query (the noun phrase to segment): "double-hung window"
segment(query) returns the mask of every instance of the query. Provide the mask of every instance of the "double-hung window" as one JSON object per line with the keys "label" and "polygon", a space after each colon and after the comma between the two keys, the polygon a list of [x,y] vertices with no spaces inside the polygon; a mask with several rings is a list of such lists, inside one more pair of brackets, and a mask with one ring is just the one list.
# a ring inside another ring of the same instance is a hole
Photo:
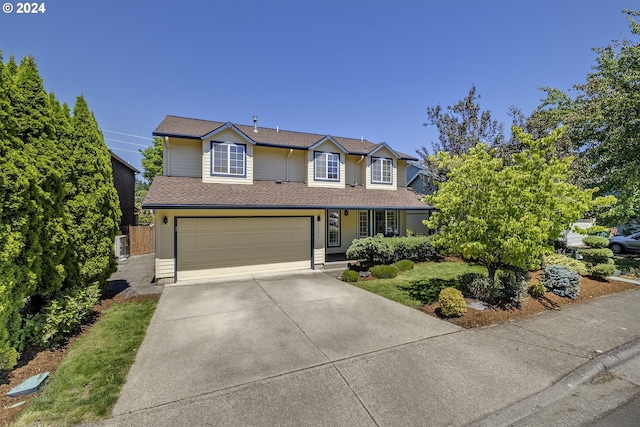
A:
{"label": "double-hung window", "polygon": [[314,155],[314,160],[315,180],[322,180],[339,181],[339,177],[340,155],[335,153],[316,152]]}
{"label": "double-hung window", "polygon": [[392,184],[392,177],[393,163],[392,159],[377,157],[373,157],[371,161],[371,179],[372,183]]}
{"label": "double-hung window", "polygon": [[212,142],[211,153],[211,175],[245,176],[246,172],[246,145],[222,142]]}

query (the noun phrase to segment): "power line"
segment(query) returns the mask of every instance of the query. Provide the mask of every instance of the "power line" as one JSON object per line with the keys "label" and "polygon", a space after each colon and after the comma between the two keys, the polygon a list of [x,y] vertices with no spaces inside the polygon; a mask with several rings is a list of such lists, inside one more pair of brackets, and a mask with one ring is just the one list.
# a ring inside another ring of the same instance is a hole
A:
{"label": "power line", "polygon": [[111,150],[115,150],[127,152],[131,153],[135,153],[141,155],[143,155],[138,151],[130,150],[118,148],[111,147],[107,147]]}
{"label": "power line", "polygon": [[153,141],[153,138],[129,134],[115,131],[103,129],[100,129],[104,132],[108,132],[122,135],[139,138],[142,139]]}
{"label": "power line", "polygon": [[111,141],[121,143],[138,146],[146,148],[151,147],[148,145],[146,145],[129,142],[125,141],[107,138],[105,138],[104,137],[105,141]]}

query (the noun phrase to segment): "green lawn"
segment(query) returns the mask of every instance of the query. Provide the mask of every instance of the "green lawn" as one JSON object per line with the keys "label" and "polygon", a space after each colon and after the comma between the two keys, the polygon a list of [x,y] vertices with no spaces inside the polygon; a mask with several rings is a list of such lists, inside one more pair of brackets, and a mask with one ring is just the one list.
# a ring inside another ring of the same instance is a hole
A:
{"label": "green lawn", "polygon": [[148,325],[157,304],[155,300],[150,301],[125,303],[112,306],[90,330],[71,346],[67,356],[45,386],[42,391],[20,415],[14,426],[68,426],[100,420],[108,417],[118,397],[130,367],[134,361],[138,349],[143,339]]}
{"label": "green lawn", "polygon": [[484,267],[461,262],[424,262],[426,263],[416,264],[413,270],[402,272],[394,279],[384,279],[359,281],[351,284],[366,290],[411,307],[419,307],[422,303],[409,297],[407,293],[399,289],[399,287],[408,285],[412,282],[422,279],[440,278],[441,279],[452,279],[464,273],[482,273],[487,274],[487,270]]}
{"label": "green lawn", "polygon": [[637,274],[640,270],[640,261],[636,260],[635,257],[627,256],[628,257],[618,256],[614,256],[614,261],[617,269],[621,270],[623,274],[627,274],[632,273]]}

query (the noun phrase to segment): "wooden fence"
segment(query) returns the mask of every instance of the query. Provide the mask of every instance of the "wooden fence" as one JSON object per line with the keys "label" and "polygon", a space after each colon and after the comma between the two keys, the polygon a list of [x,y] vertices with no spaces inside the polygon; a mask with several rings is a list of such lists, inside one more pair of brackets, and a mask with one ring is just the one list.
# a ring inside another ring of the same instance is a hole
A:
{"label": "wooden fence", "polygon": [[144,254],[154,252],[155,248],[154,236],[155,227],[152,225],[143,225],[141,226],[129,226],[129,236],[130,254],[131,256]]}

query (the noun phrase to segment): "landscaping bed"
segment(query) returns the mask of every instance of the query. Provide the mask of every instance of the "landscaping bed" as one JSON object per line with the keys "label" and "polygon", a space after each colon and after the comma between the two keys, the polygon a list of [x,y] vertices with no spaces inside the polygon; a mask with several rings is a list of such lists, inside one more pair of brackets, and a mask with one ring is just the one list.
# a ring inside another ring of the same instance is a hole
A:
{"label": "landscaping bed", "polygon": [[[14,422],[20,411],[24,410],[34,398],[40,395],[40,393],[15,398],[11,398],[6,395],[11,389],[30,377],[45,372],[50,372],[49,382],[60,364],[67,355],[71,345],[90,331],[92,327],[101,317],[104,311],[117,304],[135,302],[133,303],[159,299],[159,295],[143,295],[125,299],[123,296],[117,295],[111,298],[101,300],[100,304],[94,307],[94,314],[87,323],[83,325],[79,333],[62,346],[51,349],[42,349],[28,348],[21,355],[18,365],[12,371],[4,372],[0,378],[0,426],[8,426]],[[10,407],[21,402],[25,402],[18,406]]]}
{"label": "landscaping bed", "polygon": [[[584,303],[599,297],[616,293],[637,289],[638,286],[630,283],[614,280],[607,280],[595,279],[587,276],[581,278],[579,295],[575,300],[557,295],[551,292],[545,292],[544,296],[537,298],[528,297],[521,309],[492,307],[485,311],[477,310],[469,307],[465,315],[459,317],[445,318],[439,315],[439,303],[434,303],[424,305],[418,308],[427,314],[444,319],[452,323],[465,328],[472,328],[497,324],[529,317],[545,311],[556,310],[568,305]],[[531,274],[530,285],[540,281],[541,270]]]}

